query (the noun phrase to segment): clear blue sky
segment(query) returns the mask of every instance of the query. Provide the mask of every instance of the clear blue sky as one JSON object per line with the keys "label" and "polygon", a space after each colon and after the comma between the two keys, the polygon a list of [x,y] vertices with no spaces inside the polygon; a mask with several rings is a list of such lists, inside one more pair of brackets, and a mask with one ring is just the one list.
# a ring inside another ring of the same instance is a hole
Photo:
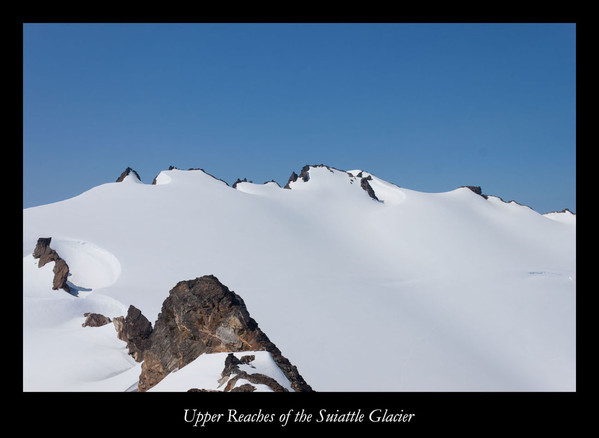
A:
{"label": "clear blue sky", "polygon": [[128,165],[136,170],[146,184],[170,165],[183,169],[199,167],[231,184],[239,177],[261,183],[273,179],[284,185],[292,171],[298,172],[304,164],[326,164],[344,170],[360,168],[406,188],[428,192],[448,191],[462,185],[480,185],[484,193],[523,203],[542,213],[565,208],[576,211],[576,26],[572,24],[498,24],[388,24],[250,23],[228,24],[24,24],[23,29],[23,207],[29,207],[67,199],[102,183],[113,182]]}

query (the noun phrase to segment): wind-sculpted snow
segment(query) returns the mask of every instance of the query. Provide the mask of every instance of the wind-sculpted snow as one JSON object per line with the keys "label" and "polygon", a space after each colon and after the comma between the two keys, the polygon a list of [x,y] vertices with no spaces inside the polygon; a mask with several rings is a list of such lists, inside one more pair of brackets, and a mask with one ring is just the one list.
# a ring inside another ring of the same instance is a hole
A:
{"label": "wind-sculpted snow", "polygon": [[[141,367],[127,353],[125,342],[116,339],[113,326],[81,327],[85,312],[97,312],[112,318],[123,315],[132,304],[154,324],[172,285],[184,279],[213,274],[243,298],[255,319],[315,391],[575,391],[576,216],[568,212],[542,215],[528,207],[493,196],[483,197],[464,187],[441,193],[424,193],[404,188],[360,170],[344,171],[326,166],[308,166],[286,189],[275,184],[237,183],[235,188],[201,170],[168,169],[159,173],[154,184],[143,184],[130,174],[121,182],[104,183],[73,198],[23,211],[24,299],[24,385],[26,390],[99,390],[124,391],[136,383]],[[51,265],[38,269],[30,254],[38,237],[50,237],[71,268],[70,282],[80,288],[78,297],[51,290]],[[367,177],[379,203],[361,187],[361,179]]]}
{"label": "wind-sculpted snow", "polygon": [[52,245],[64,259],[68,261],[71,271],[70,282],[85,289],[94,290],[107,287],[114,283],[118,278],[120,274],[121,268],[119,261],[113,254],[91,242],[82,241],[67,239],[53,239]]}

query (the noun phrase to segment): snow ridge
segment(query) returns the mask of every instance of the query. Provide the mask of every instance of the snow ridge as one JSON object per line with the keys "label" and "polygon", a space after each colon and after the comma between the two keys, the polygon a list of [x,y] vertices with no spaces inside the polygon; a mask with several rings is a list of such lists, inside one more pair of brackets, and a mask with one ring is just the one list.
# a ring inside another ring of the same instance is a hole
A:
{"label": "snow ridge", "polygon": [[[120,183],[108,182],[64,201],[23,210],[23,379],[25,391],[126,391],[138,381],[142,365],[131,358],[112,326],[82,327],[85,313],[99,313],[111,319],[125,315],[129,305],[134,305],[154,324],[172,285],[186,278],[215,275],[241,296],[262,328],[315,391],[571,391],[576,389],[576,215],[568,211],[540,214],[530,208],[489,195],[482,196],[465,187],[441,193],[425,193],[401,187],[361,170],[342,171],[326,165],[306,166],[282,188],[273,182],[262,184],[240,181],[233,187],[201,170],[170,169],[158,173],[153,184],[141,183],[132,168]],[[52,289],[52,265],[39,268],[32,254],[38,237],[52,236],[53,245],[70,268],[69,282],[79,288],[77,297]],[[360,185],[364,177],[379,203]],[[190,364],[171,375],[184,376]]]}

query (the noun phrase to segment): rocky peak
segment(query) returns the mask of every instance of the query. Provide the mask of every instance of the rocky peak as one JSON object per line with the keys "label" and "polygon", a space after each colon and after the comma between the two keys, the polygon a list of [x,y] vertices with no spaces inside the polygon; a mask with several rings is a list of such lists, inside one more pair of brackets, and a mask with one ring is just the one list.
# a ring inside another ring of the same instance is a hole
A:
{"label": "rocky peak", "polygon": [[131,174],[131,173],[135,175],[136,178],[140,181],[141,181],[141,178],[140,178],[138,173],[130,167],[127,167],[123,173],[117,178],[116,182],[122,182],[125,178],[127,176]]}
{"label": "rocky peak", "polygon": [[139,383],[139,391],[146,391],[155,385],[170,373],[185,366],[204,353],[251,351],[269,351],[296,391],[312,391],[297,371],[297,368],[290,363],[262,331],[256,322],[250,315],[241,297],[230,290],[211,274],[202,277],[177,283],[171,290],[163,305],[150,338],[150,348],[145,351]]}

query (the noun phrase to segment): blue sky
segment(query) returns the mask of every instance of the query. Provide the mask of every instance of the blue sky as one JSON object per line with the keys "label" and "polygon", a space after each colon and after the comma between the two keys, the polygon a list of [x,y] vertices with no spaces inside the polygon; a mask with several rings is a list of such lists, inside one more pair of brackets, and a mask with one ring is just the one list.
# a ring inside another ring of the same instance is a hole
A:
{"label": "blue sky", "polygon": [[576,212],[576,28],[573,23],[533,24],[308,23],[100,24],[23,24],[23,208],[67,199],[102,183],[113,182],[128,165],[136,170],[146,184],[170,165],[183,169],[199,167],[231,184],[239,177],[261,183],[273,179],[284,185],[292,171],[298,172],[305,164],[326,164],[341,169],[363,169],[406,188],[427,192],[444,192],[462,185],[481,185],[483,192],[523,203],[542,213],[567,208]]}

